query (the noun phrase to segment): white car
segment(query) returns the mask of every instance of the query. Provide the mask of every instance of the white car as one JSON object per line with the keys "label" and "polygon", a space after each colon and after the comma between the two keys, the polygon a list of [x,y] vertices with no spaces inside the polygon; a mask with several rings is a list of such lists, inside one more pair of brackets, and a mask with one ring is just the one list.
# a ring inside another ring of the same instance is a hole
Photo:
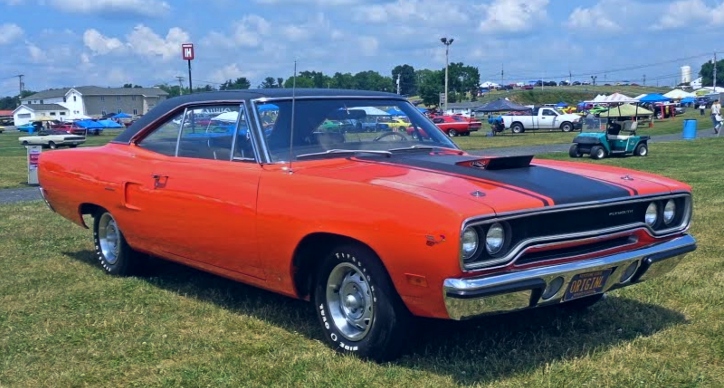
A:
{"label": "white car", "polygon": [[18,139],[22,146],[35,145],[39,145],[53,149],[55,149],[61,146],[66,146],[73,148],[81,144],[85,143],[86,139],[85,136],[82,136],[64,133],[52,133],[50,134],[42,134],[31,136],[23,136]]}

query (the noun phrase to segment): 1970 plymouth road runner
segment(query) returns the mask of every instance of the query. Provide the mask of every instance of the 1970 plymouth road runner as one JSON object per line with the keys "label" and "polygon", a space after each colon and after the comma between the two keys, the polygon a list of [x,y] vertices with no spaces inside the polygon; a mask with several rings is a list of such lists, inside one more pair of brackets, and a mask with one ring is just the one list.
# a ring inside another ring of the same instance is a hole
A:
{"label": "1970 plymouth road runner", "polygon": [[[106,145],[42,153],[39,162],[40,190],[50,209],[81,226],[92,228],[99,265],[110,274],[126,275],[143,266],[150,254],[289,296],[310,301],[329,344],[337,350],[377,360],[389,360],[401,354],[414,316],[457,320],[554,304],[582,308],[597,302],[604,293],[662,275],[672,269],[697,243],[688,233],[693,208],[690,186],[655,174],[569,161],[533,160],[533,156],[493,157],[468,155],[407,100],[395,94],[351,90],[268,89],[191,94],[164,101]],[[347,122],[365,119],[366,107],[403,110],[416,137],[403,132],[362,133],[322,127],[326,119]],[[221,114],[237,118],[231,130],[210,128]],[[86,226],[83,215],[93,215],[93,223]]]}

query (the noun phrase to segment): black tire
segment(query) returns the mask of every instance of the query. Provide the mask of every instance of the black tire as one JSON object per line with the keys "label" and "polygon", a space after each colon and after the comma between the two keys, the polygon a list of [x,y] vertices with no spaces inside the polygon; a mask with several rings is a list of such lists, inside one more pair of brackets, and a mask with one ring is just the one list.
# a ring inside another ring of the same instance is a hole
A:
{"label": "black tire", "polygon": [[512,133],[522,133],[524,132],[524,128],[522,124],[518,123],[516,123],[512,125],[511,128]]}
{"label": "black tire", "polygon": [[648,155],[648,148],[646,143],[639,143],[636,148],[635,151],[635,155],[643,157]]}
{"label": "black tire", "polygon": [[[328,344],[338,352],[355,355],[361,358],[382,362],[398,358],[408,337],[408,332],[411,316],[398,295],[386,271],[375,254],[368,249],[357,245],[344,245],[335,248],[327,255],[317,271],[313,296],[314,306]],[[338,285],[336,289],[327,284]]]}
{"label": "black tire", "polygon": [[26,146],[30,144],[26,141],[23,141],[21,145],[24,146]]}
{"label": "black tire", "polygon": [[573,143],[569,149],[569,156],[573,158],[580,158],[582,155],[578,149],[578,145]]}
{"label": "black tire", "polygon": [[576,299],[560,304],[559,306],[566,309],[570,311],[581,311],[585,310],[604,299],[605,294],[598,294]]}
{"label": "black tire", "polygon": [[454,137],[458,136],[458,132],[457,131],[453,129],[449,129],[448,132],[447,131],[449,137]]}
{"label": "black tire", "polygon": [[138,255],[127,243],[113,216],[108,212],[104,210],[100,210],[94,215],[93,230],[95,253],[96,257],[104,271],[112,275],[122,276],[126,276],[134,274],[138,266]]}
{"label": "black tire", "polygon": [[573,130],[573,126],[572,124],[568,122],[564,122],[560,127],[560,129],[564,132],[569,132]]}
{"label": "black tire", "polygon": [[76,144],[73,144],[69,145],[69,148],[75,148],[78,146]]}
{"label": "black tire", "polygon": [[601,146],[596,145],[592,147],[590,153],[590,157],[593,159],[601,159],[605,158],[606,154],[606,153],[605,149]]}
{"label": "black tire", "polygon": [[51,149],[57,149],[57,145],[52,141],[51,141],[48,143],[48,147]]}

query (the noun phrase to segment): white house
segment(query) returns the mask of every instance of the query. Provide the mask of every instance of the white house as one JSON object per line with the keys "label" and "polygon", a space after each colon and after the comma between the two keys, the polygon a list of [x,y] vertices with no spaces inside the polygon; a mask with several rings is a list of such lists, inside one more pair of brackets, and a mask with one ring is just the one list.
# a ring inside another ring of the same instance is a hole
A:
{"label": "white house", "polygon": [[13,111],[14,122],[16,126],[20,126],[41,118],[47,118],[56,119],[61,121],[65,120],[70,116],[69,111],[66,107],[56,104],[51,103],[49,104],[41,104],[21,105]]}

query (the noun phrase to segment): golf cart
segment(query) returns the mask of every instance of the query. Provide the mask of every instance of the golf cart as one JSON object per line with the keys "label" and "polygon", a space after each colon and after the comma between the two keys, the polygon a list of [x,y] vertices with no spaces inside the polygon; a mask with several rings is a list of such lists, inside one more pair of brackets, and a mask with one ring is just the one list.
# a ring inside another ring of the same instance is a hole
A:
{"label": "golf cart", "polygon": [[627,103],[637,101],[624,96],[616,97],[610,96],[619,100],[609,103],[610,105],[617,104],[616,108],[612,106],[608,109],[607,122],[603,131],[582,132],[573,139],[573,143],[569,150],[569,157],[577,158],[587,154],[593,159],[600,159],[613,155],[627,155],[646,156],[648,152],[648,142],[651,136],[641,136],[636,134],[639,121],[639,115],[644,113],[640,113],[638,105],[634,106]]}

